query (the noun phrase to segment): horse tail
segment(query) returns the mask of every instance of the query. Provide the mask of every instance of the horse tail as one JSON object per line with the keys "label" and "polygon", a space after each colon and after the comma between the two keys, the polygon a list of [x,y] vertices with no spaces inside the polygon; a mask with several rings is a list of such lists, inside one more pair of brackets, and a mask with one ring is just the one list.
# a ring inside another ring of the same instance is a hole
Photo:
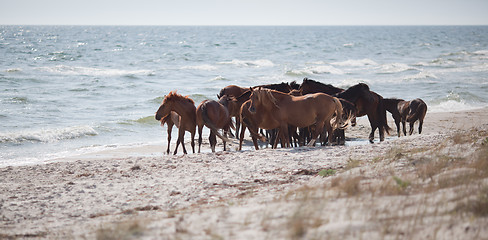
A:
{"label": "horse tail", "polygon": [[331,120],[331,125],[333,129],[346,129],[350,123],[351,122],[351,118],[349,118],[346,120],[343,119],[343,108],[341,103],[339,99],[335,97],[332,97],[335,104],[335,113],[336,115],[335,120]]}
{"label": "horse tail", "polygon": [[377,108],[377,112],[379,119],[379,126],[384,128],[384,129],[388,135],[390,134],[390,130],[392,130],[389,126],[387,122],[387,117],[385,104],[383,98],[380,96]]}
{"label": "horse tail", "polygon": [[201,108],[202,112],[202,118],[205,125],[209,127],[216,135],[218,137],[224,141],[229,143],[229,139],[226,137],[220,134],[217,128],[208,116],[207,109],[207,102],[205,102],[202,106]]}

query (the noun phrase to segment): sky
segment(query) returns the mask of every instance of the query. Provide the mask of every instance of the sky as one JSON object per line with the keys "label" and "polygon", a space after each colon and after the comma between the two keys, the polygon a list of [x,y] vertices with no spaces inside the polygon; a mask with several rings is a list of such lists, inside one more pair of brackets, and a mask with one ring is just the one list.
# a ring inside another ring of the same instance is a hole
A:
{"label": "sky", "polygon": [[0,0],[0,25],[488,25],[488,0],[340,0],[336,1],[326,0],[174,0],[75,0]]}

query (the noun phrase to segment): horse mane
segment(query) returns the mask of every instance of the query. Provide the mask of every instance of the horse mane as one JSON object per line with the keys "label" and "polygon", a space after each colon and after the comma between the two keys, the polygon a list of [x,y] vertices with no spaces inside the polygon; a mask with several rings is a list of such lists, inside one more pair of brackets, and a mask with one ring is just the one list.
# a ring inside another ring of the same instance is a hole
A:
{"label": "horse mane", "polygon": [[300,86],[300,84],[299,84],[295,81],[291,81],[293,82],[289,83],[290,87],[294,90],[299,90]]}
{"label": "horse mane", "polygon": [[308,85],[306,84],[313,85],[314,85],[314,88],[322,89],[326,88],[328,92],[329,91],[337,92],[341,92],[345,89],[338,88],[330,84],[327,84],[305,77],[302,82],[299,89],[303,89],[303,85]]}
{"label": "horse mane", "polygon": [[292,89],[290,85],[288,83],[282,82],[277,84],[273,84],[259,85],[252,88],[264,88],[274,90],[281,92],[287,93]]}
{"label": "horse mane", "polygon": [[177,93],[175,89],[174,91],[171,91],[168,95],[167,94],[163,100],[163,104],[168,102],[175,101],[181,101],[185,100],[190,102],[190,103],[194,104],[194,101],[188,96],[183,96]]}
{"label": "horse mane", "polygon": [[274,92],[282,94],[284,94],[280,92],[275,90],[260,87],[255,90],[261,95],[264,94],[268,96],[271,101],[271,102],[275,107],[279,108],[278,104],[278,100],[274,97],[272,93]]}

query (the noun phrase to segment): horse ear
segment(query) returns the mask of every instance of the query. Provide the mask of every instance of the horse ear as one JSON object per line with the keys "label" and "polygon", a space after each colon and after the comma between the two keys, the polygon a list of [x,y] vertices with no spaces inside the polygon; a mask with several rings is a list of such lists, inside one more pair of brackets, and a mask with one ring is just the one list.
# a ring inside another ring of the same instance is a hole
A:
{"label": "horse ear", "polygon": [[253,88],[251,87],[249,88],[251,92],[253,92]]}

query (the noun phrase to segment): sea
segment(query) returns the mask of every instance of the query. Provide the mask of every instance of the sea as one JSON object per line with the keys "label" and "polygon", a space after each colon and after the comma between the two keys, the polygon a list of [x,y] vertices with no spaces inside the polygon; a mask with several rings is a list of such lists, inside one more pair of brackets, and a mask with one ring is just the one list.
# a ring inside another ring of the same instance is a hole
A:
{"label": "sea", "polygon": [[[193,99],[197,104],[206,99],[216,99],[220,89],[231,84],[247,87],[256,85],[295,81],[300,84],[305,77],[343,88],[362,82],[368,84],[372,90],[386,98],[394,97],[409,100],[420,97],[428,104],[429,112],[439,112],[469,110],[488,106],[488,26],[89,26],[0,26],[0,166],[35,164],[106,150],[151,145],[161,145],[161,154],[166,148],[166,126],[162,127],[153,117],[165,95],[174,90]],[[172,150],[176,139],[174,129]]]}

